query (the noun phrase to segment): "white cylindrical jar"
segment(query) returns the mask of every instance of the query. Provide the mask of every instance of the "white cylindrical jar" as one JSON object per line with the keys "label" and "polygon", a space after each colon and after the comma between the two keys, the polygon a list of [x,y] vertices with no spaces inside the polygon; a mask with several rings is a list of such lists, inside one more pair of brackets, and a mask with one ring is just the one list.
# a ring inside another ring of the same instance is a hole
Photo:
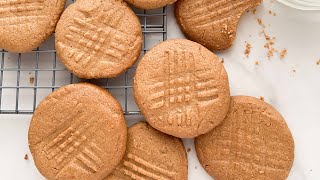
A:
{"label": "white cylindrical jar", "polygon": [[277,0],[280,2],[291,7],[304,10],[320,10],[320,0]]}

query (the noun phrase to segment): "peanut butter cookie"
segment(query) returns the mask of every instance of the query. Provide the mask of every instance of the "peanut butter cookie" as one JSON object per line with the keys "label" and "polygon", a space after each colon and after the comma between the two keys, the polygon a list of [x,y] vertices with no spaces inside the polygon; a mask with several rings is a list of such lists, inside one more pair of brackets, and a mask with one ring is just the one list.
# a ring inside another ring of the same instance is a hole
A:
{"label": "peanut butter cookie", "polygon": [[110,78],[118,76],[133,65],[139,56],[142,48],[142,32],[139,20],[132,10],[128,7],[126,3],[121,0],[105,0],[101,1],[81,0],[77,0],[74,4],[70,5],[65,11],[61,17],[56,29],[56,43],[57,55],[65,66],[78,77],[87,79]]}
{"label": "peanut butter cookie", "polygon": [[57,23],[64,8],[66,0],[0,0],[0,49],[4,49],[11,52],[20,52],[18,53],[28,52],[39,46],[44,41],[53,33]]}
{"label": "peanut butter cookie", "polygon": [[29,145],[36,165],[42,175],[48,179],[74,179],[91,180],[101,179],[107,176],[120,162],[125,153],[127,137],[127,129],[122,110],[118,103],[106,90],[94,85],[86,83],[81,83],[62,87],[45,98],[37,108],[32,118],[29,130]]}
{"label": "peanut butter cookie", "polygon": [[201,164],[208,173],[216,179],[222,180],[241,179],[246,179],[285,180],[289,173],[293,163],[294,157],[294,142],[290,131],[284,119],[273,107],[266,103],[256,98],[241,96],[232,97],[230,109],[226,119],[217,127],[207,134],[197,137],[195,141],[196,151]]}
{"label": "peanut butter cookie", "polygon": [[176,18],[181,29],[188,38],[201,44],[205,46],[211,50],[222,50],[231,47],[234,40],[236,36],[237,25],[242,14],[249,9],[255,7],[260,4],[262,0],[180,0],[176,3],[175,10]]}
{"label": "peanut butter cookie", "polygon": [[180,39],[166,41],[161,43],[149,51],[142,59],[138,65],[134,79],[134,95],[137,103],[142,113],[151,126],[165,133],[182,138],[192,138],[208,132],[220,123],[225,117],[229,109],[230,95],[228,77],[223,65],[214,54],[200,44],[188,40]]}
{"label": "peanut butter cookie", "polygon": [[182,140],[162,133],[152,128],[151,126],[144,122],[140,122],[128,129],[128,137],[127,148],[125,157],[117,168],[113,172],[110,176],[104,179],[107,180],[118,180],[151,179],[164,180],[168,179],[173,180],[187,180],[188,176],[188,166],[187,157]]}

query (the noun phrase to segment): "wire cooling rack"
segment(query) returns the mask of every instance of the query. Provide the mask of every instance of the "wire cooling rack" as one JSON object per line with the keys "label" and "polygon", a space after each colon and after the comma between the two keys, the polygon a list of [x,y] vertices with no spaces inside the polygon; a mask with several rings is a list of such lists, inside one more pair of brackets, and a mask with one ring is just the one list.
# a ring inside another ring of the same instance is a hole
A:
{"label": "wire cooling rack", "polygon": [[[54,36],[52,36],[39,47],[31,52],[21,54],[8,52],[4,50],[0,49],[0,114],[32,114],[40,102],[49,94],[60,87],[69,84],[80,82],[90,82],[108,89],[120,103],[124,111],[124,115],[140,115],[139,110],[135,103],[133,96],[133,77],[137,64],[120,76],[112,79],[88,80],[80,79],[75,76],[66,69],[60,62],[56,55],[54,44]],[[133,9],[140,20],[143,33],[143,47],[141,55],[139,59],[153,46],[167,39],[167,9],[165,8],[153,10],[145,10]],[[67,4],[73,3],[73,1],[69,0]]]}

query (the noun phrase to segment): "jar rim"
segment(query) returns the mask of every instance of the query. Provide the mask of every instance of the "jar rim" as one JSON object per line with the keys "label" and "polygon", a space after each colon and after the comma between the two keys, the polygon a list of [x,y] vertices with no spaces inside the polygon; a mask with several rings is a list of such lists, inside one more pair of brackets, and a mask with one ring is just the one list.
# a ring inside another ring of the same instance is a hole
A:
{"label": "jar rim", "polygon": [[280,2],[290,7],[297,8],[295,9],[308,10],[320,10],[320,1],[318,0],[277,0]]}

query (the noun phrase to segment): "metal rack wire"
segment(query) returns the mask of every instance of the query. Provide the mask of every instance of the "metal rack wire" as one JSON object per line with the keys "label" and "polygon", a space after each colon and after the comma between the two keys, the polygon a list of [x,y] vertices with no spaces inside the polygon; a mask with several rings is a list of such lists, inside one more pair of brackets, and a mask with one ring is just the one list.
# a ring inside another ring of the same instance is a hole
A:
{"label": "metal rack wire", "polygon": [[[124,111],[125,115],[137,115],[141,114],[134,101],[133,94],[133,76],[137,65],[135,65],[121,76],[113,79],[87,80],[77,78],[64,67],[57,58],[54,46],[54,35],[38,48],[29,53],[20,54],[7,52],[7,51],[0,49],[0,114],[32,114],[40,102],[50,93],[62,86],[73,83],[85,81],[93,83],[108,89],[120,103]],[[143,33],[143,49],[141,55],[142,56],[152,47],[156,44],[167,39],[167,9],[165,8],[153,10],[139,10],[133,8],[140,20]],[[69,4],[74,1],[68,1]]]}

